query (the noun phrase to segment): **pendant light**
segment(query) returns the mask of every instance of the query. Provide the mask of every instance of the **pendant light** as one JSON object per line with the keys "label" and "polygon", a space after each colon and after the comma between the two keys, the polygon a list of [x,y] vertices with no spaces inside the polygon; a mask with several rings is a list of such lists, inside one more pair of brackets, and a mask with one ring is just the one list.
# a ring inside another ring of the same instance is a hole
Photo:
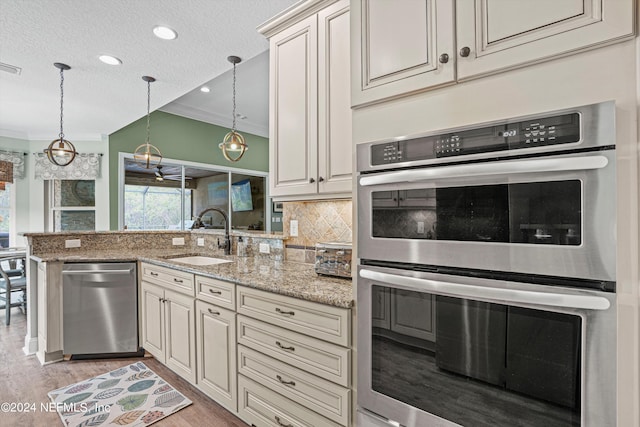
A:
{"label": "pendant light", "polygon": [[222,151],[224,156],[228,161],[235,162],[241,159],[244,154],[248,149],[248,147],[242,135],[236,131],[236,92],[235,88],[236,84],[236,64],[241,63],[241,58],[234,56],[230,56],[226,59],[233,64],[233,122],[231,131],[225,135],[223,142],[219,144],[219,147]]}
{"label": "pendant light", "polygon": [[78,153],[77,153],[73,144],[64,138],[63,125],[63,98],[64,94],[63,90],[64,76],[64,71],[69,70],[71,66],[61,63],[54,63],[53,65],[60,70],[60,131],[58,139],[53,140],[44,152],[49,160],[49,161],[58,166],[67,166],[73,161]]}
{"label": "pendant light", "polygon": [[150,143],[150,84],[156,80],[155,78],[148,76],[143,76],[142,78],[147,84],[147,117],[146,138],[146,142],[137,147],[134,153],[134,161],[139,165],[147,169],[156,168],[161,162],[163,157],[159,149],[151,144]]}

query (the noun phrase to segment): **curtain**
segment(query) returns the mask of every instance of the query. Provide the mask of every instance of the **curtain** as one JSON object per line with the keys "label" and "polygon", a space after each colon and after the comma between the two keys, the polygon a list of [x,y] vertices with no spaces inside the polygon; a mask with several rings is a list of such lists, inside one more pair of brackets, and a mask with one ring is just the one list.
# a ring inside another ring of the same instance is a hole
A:
{"label": "curtain", "polygon": [[13,179],[20,179],[24,178],[25,170],[24,153],[20,152],[15,152],[0,150],[0,161],[5,161],[13,163]]}
{"label": "curtain", "polygon": [[100,162],[101,154],[93,153],[84,153],[76,155],[72,163],[64,167],[56,165],[50,162],[44,153],[35,153],[35,179],[39,178],[47,180],[55,179],[70,180],[91,180],[100,177]]}

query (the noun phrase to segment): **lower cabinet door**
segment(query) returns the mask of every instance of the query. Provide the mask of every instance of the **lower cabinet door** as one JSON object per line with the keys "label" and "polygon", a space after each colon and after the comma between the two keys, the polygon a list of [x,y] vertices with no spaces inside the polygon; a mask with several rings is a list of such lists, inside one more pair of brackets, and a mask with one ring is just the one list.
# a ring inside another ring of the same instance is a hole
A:
{"label": "lower cabinet door", "polygon": [[195,323],[194,302],[194,298],[176,292],[165,290],[165,313],[166,341],[165,364],[175,372],[192,383],[196,383],[196,362],[195,339]]}
{"label": "lower cabinet door", "polygon": [[196,304],[197,364],[197,385],[203,392],[231,411],[237,412],[236,336],[235,312],[198,300]]}
{"label": "lower cabinet door", "polygon": [[335,423],[263,386],[241,375],[238,375],[238,416],[249,424],[258,427],[339,427],[340,425]]}
{"label": "lower cabinet door", "polygon": [[164,289],[158,286],[146,282],[142,282],[141,292],[142,324],[141,332],[142,338],[142,347],[159,361],[165,364],[165,338],[164,315]]}

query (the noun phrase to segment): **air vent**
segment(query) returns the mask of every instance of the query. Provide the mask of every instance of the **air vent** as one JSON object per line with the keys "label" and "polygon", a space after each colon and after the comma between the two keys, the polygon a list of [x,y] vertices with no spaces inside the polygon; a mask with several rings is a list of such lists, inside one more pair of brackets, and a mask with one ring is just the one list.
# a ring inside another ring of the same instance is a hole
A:
{"label": "air vent", "polygon": [[3,71],[8,73],[13,74],[19,75],[21,73],[22,69],[19,67],[4,63],[0,63],[0,71]]}

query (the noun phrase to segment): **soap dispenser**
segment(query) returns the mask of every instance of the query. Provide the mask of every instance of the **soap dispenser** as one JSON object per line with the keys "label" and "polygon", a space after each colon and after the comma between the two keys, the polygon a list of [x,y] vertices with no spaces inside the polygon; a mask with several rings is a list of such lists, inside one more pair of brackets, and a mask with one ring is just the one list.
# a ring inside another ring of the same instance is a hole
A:
{"label": "soap dispenser", "polygon": [[243,237],[242,236],[238,236],[237,247],[237,256],[242,257],[243,257],[247,256],[246,243],[243,239]]}

